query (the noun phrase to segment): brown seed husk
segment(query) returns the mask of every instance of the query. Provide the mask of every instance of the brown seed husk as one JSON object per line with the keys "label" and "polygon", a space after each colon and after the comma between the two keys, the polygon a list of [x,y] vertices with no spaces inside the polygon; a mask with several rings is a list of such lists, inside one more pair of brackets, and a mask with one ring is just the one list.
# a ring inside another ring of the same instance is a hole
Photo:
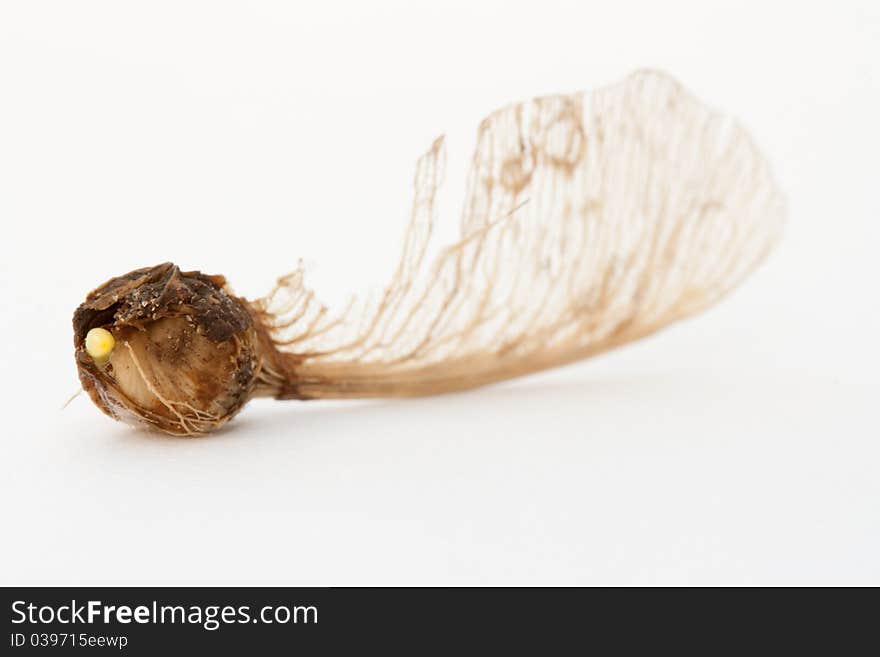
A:
{"label": "brown seed husk", "polygon": [[[137,425],[146,425],[174,435],[199,435],[219,428],[240,409],[252,393],[260,367],[256,332],[245,302],[229,294],[222,277],[181,271],[176,265],[166,263],[155,267],[139,269],[109,281],[91,293],[73,317],[75,356],[82,385],[96,404],[110,416]],[[98,363],[85,350],[85,335],[94,327],[104,327],[114,335],[116,345],[107,361]]]}

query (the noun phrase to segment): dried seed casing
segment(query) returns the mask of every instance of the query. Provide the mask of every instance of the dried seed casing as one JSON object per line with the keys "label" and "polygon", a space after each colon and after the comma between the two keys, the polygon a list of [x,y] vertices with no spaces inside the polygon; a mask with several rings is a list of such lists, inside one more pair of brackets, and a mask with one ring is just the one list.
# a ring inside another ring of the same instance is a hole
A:
{"label": "dried seed casing", "polygon": [[[257,347],[258,339],[253,320],[244,301],[226,291],[223,276],[206,276],[199,272],[181,272],[177,266],[166,263],[158,266],[136,270],[110,280],[92,292],[76,310],[73,318],[75,357],[81,383],[97,406],[110,416],[137,425],[146,425],[174,435],[197,435],[218,429],[242,407],[253,391],[261,362]],[[89,353],[86,337],[102,330],[112,334],[113,345],[109,355]]]}

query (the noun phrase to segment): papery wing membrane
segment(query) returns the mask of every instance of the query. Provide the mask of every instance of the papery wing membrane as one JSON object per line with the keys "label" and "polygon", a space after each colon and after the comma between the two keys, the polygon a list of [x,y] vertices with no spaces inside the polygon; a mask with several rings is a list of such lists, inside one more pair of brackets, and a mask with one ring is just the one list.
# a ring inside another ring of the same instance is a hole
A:
{"label": "papery wing membrane", "polygon": [[293,376],[267,370],[267,379],[289,380],[281,396],[318,397],[409,396],[463,389],[574,361],[638,338],[706,308],[736,286],[767,254],[780,234],[786,208],[767,165],[738,123],[710,110],[662,73],[638,72],[619,83],[596,91],[540,98],[498,110],[484,120],[479,129],[462,217],[460,240],[428,258],[435,215],[435,197],[445,165],[442,138],[418,161],[412,214],[399,263],[383,295],[373,302],[356,301],[337,314],[325,308],[304,284],[302,269],[281,280],[273,293],[255,303],[279,352],[289,355]]}

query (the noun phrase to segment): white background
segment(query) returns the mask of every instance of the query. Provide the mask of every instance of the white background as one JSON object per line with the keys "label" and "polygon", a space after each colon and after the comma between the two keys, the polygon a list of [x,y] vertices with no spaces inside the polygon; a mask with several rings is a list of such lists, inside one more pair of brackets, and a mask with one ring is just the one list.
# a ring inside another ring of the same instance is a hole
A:
{"label": "white background", "polygon": [[[432,2],[423,3],[5,2],[0,6],[0,158],[2,422],[0,584],[880,584],[880,432],[877,413],[880,340],[878,154],[880,150],[880,15],[877,2]],[[468,153],[479,119],[500,105],[537,95],[608,84],[643,66],[667,70],[701,98],[742,118],[768,156],[791,204],[786,240],[764,268],[717,308],[640,343],[578,365],[483,390],[433,399],[352,403],[253,402],[225,431],[204,440],[169,439],[136,431],[102,416],[84,395],[59,410],[78,385],[72,356],[70,316],[87,291],[115,274],[165,261],[226,275],[239,294],[259,296],[302,255],[311,266],[313,284],[329,300],[380,284],[390,272],[406,220],[414,160],[441,131],[449,135],[448,193],[441,208],[443,226],[455,227]]]}

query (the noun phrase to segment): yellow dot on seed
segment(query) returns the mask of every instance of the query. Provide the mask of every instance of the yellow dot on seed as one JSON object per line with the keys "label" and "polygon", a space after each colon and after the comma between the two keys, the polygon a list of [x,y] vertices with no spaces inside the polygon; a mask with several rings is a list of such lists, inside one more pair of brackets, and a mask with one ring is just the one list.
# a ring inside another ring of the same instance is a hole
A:
{"label": "yellow dot on seed", "polygon": [[91,357],[97,361],[102,361],[107,359],[114,348],[115,344],[115,340],[112,334],[104,328],[93,328],[88,331],[85,341],[86,351]]}

